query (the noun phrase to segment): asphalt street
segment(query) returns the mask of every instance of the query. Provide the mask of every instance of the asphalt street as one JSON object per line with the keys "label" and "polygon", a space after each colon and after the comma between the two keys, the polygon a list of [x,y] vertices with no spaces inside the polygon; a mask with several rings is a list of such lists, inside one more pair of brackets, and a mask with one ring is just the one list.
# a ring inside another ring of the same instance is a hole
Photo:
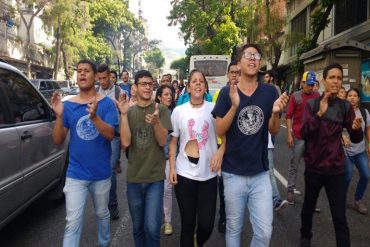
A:
{"label": "asphalt street", "polygon": [[[0,247],[62,246],[63,234],[65,223],[65,210],[64,201],[51,201],[44,197],[36,202],[0,231]],[[303,195],[296,195],[296,205],[287,207],[282,212],[274,214],[273,232],[270,247],[295,247],[299,245],[300,213],[303,201]],[[118,175],[118,186],[120,218],[111,222],[111,247],[126,246],[134,246],[132,234],[132,224],[127,205],[125,176],[126,160],[122,154],[122,164],[123,172]],[[315,213],[314,222],[312,247],[327,247],[336,246],[332,221],[325,193],[322,189],[317,207],[321,209],[321,213]],[[350,229],[352,246],[357,247],[370,247],[370,216],[357,213],[350,206],[358,176],[356,171],[349,191],[347,216]],[[275,164],[279,179],[278,184],[282,198],[286,198],[286,189],[284,185],[287,174],[288,164],[291,154],[286,144],[286,129],[282,127],[276,139],[274,152]],[[84,226],[80,246],[86,247],[97,246],[96,225],[91,201],[90,198],[86,208]],[[179,247],[180,219],[177,203],[174,195],[173,200],[173,219],[174,233],[170,236],[161,235],[161,246],[172,247]],[[213,234],[205,246],[210,247],[225,247],[224,235],[217,231],[218,214],[217,213]],[[246,214],[241,247],[249,246],[252,235],[252,231],[249,221],[248,211]],[[302,163],[299,170],[297,190],[304,192],[303,177],[304,168]],[[370,199],[369,190],[367,190],[364,201],[370,208]]]}

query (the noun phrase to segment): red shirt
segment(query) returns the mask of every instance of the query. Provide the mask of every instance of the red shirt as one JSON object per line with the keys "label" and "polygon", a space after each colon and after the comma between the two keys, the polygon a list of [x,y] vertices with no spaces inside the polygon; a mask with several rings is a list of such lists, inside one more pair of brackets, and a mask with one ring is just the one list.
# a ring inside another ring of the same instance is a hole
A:
{"label": "red shirt", "polygon": [[302,121],[302,118],[305,107],[307,100],[315,98],[320,96],[318,92],[314,91],[310,94],[306,94],[301,90],[292,94],[289,101],[288,106],[288,108],[286,114],[286,119],[288,119],[292,120],[293,137],[295,138],[302,139],[300,133]]}

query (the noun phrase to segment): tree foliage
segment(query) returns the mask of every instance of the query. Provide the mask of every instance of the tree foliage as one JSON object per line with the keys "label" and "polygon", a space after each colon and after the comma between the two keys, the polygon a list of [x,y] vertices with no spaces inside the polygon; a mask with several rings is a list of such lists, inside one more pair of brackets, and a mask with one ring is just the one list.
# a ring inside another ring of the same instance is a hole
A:
{"label": "tree foliage", "polygon": [[184,57],[173,61],[172,62],[170,66],[170,69],[177,69],[179,70],[180,78],[183,78],[188,74],[189,70],[189,62],[190,62],[188,57]]}
{"label": "tree foliage", "polygon": [[152,49],[145,52],[144,57],[144,59],[148,66],[148,70],[151,71],[153,71],[160,68],[164,65],[165,61],[165,59],[162,52],[159,48],[156,47]]}
{"label": "tree foliage", "polygon": [[209,0],[205,1],[185,0],[172,0],[172,9],[168,17],[169,25],[179,25],[185,43],[191,47],[186,51],[187,55],[200,54],[231,54],[233,47],[241,43],[240,36],[245,36],[250,34],[256,36],[255,25],[253,25],[256,21],[255,15],[261,1],[223,0]]}
{"label": "tree foliage", "polygon": [[[151,43],[147,40],[142,23],[128,9],[128,2],[120,0],[108,0],[104,1],[96,0],[55,0],[54,4],[45,9],[42,18],[50,34],[54,35],[55,39],[55,45],[53,48],[55,62],[54,66],[56,72],[60,69],[62,63],[67,78],[70,77],[73,71],[73,65],[82,58],[87,58],[99,63],[105,62],[112,64],[116,62],[120,70],[122,60],[125,67],[130,68],[133,61],[132,57],[142,51],[148,48]],[[145,43],[139,52],[134,43],[140,43],[139,45]],[[139,34],[134,38],[133,33]],[[140,42],[136,42],[137,37]]]}

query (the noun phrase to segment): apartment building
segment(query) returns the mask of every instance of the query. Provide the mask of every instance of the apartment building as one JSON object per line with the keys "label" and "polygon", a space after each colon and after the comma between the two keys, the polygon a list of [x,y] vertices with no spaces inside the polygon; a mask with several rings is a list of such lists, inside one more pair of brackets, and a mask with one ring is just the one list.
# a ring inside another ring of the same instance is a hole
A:
{"label": "apartment building", "polygon": [[[370,102],[370,9],[370,0],[344,0],[339,4],[334,6],[330,14],[330,23],[321,33],[318,40],[318,47],[308,52],[301,55],[300,59],[303,60],[305,70],[311,70],[317,73],[319,79],[322,79],[322,72],[325,65],[334,62],[340,63],[344,69],[343,85],[347,89],[354,87],[361,89],[363,102]],[[292,32],[301,33],[307,35],[309,31],[311,13],[314,9],[318,1],[310,0],[287,0],[286,8],[289,21],[287,31]],[[281,65],[291,64],[296,59],[297,45],[294,45],[284,52],[281,61]]]}
{"label": "apartment building", "polygon": [[[26,27],[21,19],[20,14],[16,12],[15,0],[0,1],[0,58],[15,66],[26,74],[27,69],[26,58],[26,48],[27,31]],[[42,20],[36,16],[33,21],[30,31],[30,48],[31,70],[32,78],[51,78],[53,73],[53,67],[50,50],[52,46],[53,37],[45,33]],[[25,18],[28,23],[34,10],[34,6],[23,6],[22,11]]]}

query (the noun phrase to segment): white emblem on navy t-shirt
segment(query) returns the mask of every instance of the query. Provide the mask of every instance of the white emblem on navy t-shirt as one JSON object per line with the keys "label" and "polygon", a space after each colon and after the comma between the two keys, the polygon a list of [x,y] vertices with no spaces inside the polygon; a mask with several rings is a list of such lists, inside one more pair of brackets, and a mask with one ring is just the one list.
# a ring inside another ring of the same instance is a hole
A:
{"label": "white emblem on navy t-shirt", "polygon": [[89,115],[85,115],[78,120],[76,127],[76,131],[78,136],[82,139],[87,141],[95,139],[99,134],[99,133],[95,126],[91,121],[89,117]]}
{"label": "white emblem on navy t-shirt", "polygon": [[260,107],[253,105],[249,106],[247,106],[242,109],[239,113],[238,118],[238,122],[237,122],[239,130],[244,134],[247,135],[252,135],[256,133],[260,130],[262,125],[264,121],[264,117],[262,109]]}

